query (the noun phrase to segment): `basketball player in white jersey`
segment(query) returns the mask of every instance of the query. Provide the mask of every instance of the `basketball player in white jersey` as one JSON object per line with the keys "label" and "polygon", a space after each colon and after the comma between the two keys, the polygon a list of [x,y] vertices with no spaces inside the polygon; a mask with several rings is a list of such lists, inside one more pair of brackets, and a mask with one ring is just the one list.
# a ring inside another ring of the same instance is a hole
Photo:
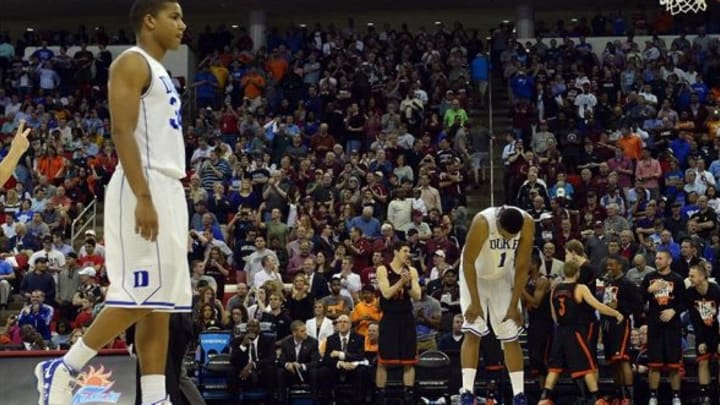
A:
{"label": "basketball player in white jersey", "polygon": [[462,256],[460,275],[460,305],[465,318],[463,329],[465,337],[461,347],[462,386],[461,405],[475,405],[474,384],[479,357],[480,338],[489,333],[489,322],[498,340],[502,341],[506,367],[509,372],[514,397],[512,405],[527,405],[527,400],[524,393],[523,354],[518,338],[523,328],[523,320],[520,305],[520,298],[528,277],[534,234],[534,222],[530,215],[516,207],[504,206],[487,208],[476,215],[469,231]]}
{"label": "basketball player in white jersey", "polygon": [[96,355],[98,350],[131,325],[136,324],[136,343],[141,373],[142,405],[170,405],[165,386],[166,359],[170,312],[189,312],[191,308],[191,286],[186,256],[188,216],[181,179],[186,176],[184,143],[181,125],[180,99],[166,70],[161,63],[167,51],[179,48],[185,27],[181,6],[174,0],[136,0],[129,14],[136,34],[137,46],[127,50],[114,61],[110,69],[108,89],[113,139],[119,158],[119,163],[107,189],[105,204],[106,265],[111,284],[107,292],[105,308],[95,319],[85,334],[63,358],[42,362],[35,368],[40,405],[68,405],[72,403],[73,377]]}

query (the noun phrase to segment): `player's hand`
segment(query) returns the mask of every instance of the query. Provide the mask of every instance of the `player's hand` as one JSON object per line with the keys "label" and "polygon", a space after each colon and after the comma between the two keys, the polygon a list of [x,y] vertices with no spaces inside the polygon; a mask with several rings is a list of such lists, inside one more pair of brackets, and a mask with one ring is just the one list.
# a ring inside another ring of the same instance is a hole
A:
{"label": "player's hand", "polygon": [[480,304],[472,302],[465,311],[464,316],[465,320],[469,323],[473,323],[476,319],[480,318],[484,318],[482,308]]}
{"label": "player's hand", "polygon": [[675,314],[675,310],[671,308],[661,311],[660,316],[660,320],[663,322],[668,322],[673,318]]}
{"label": "player's hand", "polygon": [[664,287],[665,280],[661,279],[657,279],[651,283],[648,290],[651,293],[658,291]]}
{"label": "player's hand", "polygon": [[143,239],[154,242],[157,238],[159,226],[158,221],[158,216],[151,198],[147,197],[140,197],[137,202],[135,213],[135,232],[140,235]]}
{"label": "player's hand", "polygon": [[508,319],[514,321],[515,323],[518,327],[522,327],[524,324],[524,320],[522,314],[520,310],[517,306],[512,306],[508,308],[506,315],[503,321],[508,320]]}
{"label": "player's hand", "polygon": [[617,324],[623,323],[624,317],[619,311],[615,317],[617,321]]}
{"label": "player's hand", "polygon": [[11,143],[11,150],[23,154],[29,147],[29,142],[28,137],[32,129],[30,128],[25,128],[25,121],[21,120],[18,127],[14,138]]}
{"label": "player's hand", "polygon": [[698,345],[698,353],[701,354],[706,354],[707,352],[707,345],[704,343],[702,343]]}

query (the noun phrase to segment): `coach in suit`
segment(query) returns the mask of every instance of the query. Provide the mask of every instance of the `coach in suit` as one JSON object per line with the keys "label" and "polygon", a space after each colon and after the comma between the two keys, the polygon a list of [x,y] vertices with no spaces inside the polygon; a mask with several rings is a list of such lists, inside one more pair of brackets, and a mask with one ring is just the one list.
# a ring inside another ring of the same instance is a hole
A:
{"label": "coach in suit", "polygon": [[332,393],[338,382],[347,382],[353,385],[353,398],[360,400],[364,398],[364,391],[371,392],[374,390],[364,390],[368,377],[368,367],[369,362],[365,359],[364,338],[352,330],[350,316],[342,314],[336,320],[336,325],[337,333],[328,337],[322,362],[323,366],[327,367],[329,374],[333,376],[332,381]]}
{"label": "coach in suit", "polygon": [[316,403],[319,398],[318,383],[319,366],[320,358],[317,340],[307,336],[307,331],[304,321],[296,320],[291,323],[291,335],[282,341],[280,345],[280,353],[278,358],[277,379],[277,386],[280,404],[287,404],[287,384],[305,383],[311,386],[313,399]]}
{"label": "coach in suit", "polygon": [[250,319],[247,323],[247,330],[243,338],[235,341],[232,348],[230,361],[233,366],[233,374],[230,379],[231,387],[233,391],[257,387],[261,387],[270,393],[274,387],[276,354],[275,350],[275,342],[273,338],[260,333],[260,322],[256,319]]}

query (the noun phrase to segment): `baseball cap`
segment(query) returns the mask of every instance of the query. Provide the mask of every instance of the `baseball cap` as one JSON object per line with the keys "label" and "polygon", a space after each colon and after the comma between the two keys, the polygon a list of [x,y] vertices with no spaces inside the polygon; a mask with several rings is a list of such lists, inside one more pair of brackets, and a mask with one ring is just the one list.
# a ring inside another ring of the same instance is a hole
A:
{"label": "baseball cap", "polygon": [[443,250],[439,249],[435,251],[434,254],[435,255],[445,258],[446,256],[445,252]]}
{"label": "baseball cap", "polygon": [[552,213],[547,212],[543,212],[540,216],[540,220],[542,221],[543,220],[552,219],[553,217]]}
{"label": "baseball cap", "polygon": [[89,266],[84,268],[78,272],[78,275],[94,277],[96,276],[96,272],[94,268]]}
{"label": "baseball cap", "polygon": [[96,236],[96,232],[94,230],[90,229],[86,231],[85,230],[85,235],[88,236],[94,236],[92,237]]}
{"label": "baseball cap", "polygon": [[44,235],[42,238],[42,242],[51,242],[53,241],[53,237],[50,235]]}
{"label": "baseball cap", "polygon": [[48,263],[48,258],[43,256],[39,257],[38,256],[35,260],[35,264],[40,263]]}

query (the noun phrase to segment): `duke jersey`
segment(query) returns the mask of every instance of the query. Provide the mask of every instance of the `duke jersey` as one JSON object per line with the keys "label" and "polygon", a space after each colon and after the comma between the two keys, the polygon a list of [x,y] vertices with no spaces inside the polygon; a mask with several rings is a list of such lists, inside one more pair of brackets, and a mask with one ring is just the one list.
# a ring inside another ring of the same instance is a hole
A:
{"label": "duke jersey", "polygon": [[482,247],[478,256],[475,260],[475,267],[478,279],[491,280],[497,280],[507,277],[509,273],[514,274],[514,269],[516,250],[519,244],[520,236],[520,232],[510,240],[505,239],[499,231],[497,223],[501,210],[510,208],[517,209],[523,214],[523,217],[527,215],[524,211],[518,208],[509,206],[504,206],[500,207],[490,207],[480,212],[487,222],[488,226],[488,236]]}
{"label": "duke jersey", "polygon": [[155,170],[173,178],[180,179],[186,177],[185,158],[185,148],[182,130],[181,109],[181,100],[165,67],[141,48],[136,46],[128,49],[122,53],[133,52],[142,55],[150,68],[150,83],[147,89],[141,97],[139,109],[138,121],[135,131],[135,138],[138,144],[143,168]]}

